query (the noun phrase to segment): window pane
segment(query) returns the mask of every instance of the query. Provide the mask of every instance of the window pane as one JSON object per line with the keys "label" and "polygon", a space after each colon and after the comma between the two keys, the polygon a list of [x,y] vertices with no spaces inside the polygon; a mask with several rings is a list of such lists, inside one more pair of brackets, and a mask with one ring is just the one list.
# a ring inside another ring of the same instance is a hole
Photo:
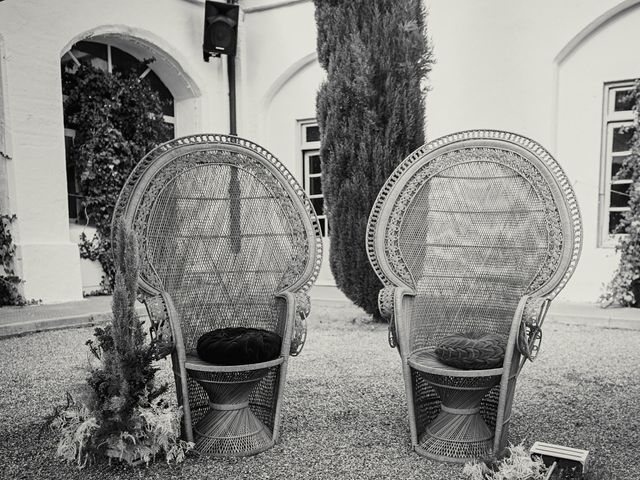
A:
{"label": "window pane", "polygon": [[326,225],[326,221],[324,218],[320,218],[318,219],[319,221],[320,227],[322,234],[322,236],[327,236]]}
{"label": "window pane", "polygon": [[94,57],[107,61],[107,45],[105,44],[88,41],[80,41],[73,46],[73,50],[75,55],[79,60],[83,57]]}
{"label": "window pane", "polygon": [[317,215],[324,215],[324,202],[323,198],[315,198],[311,199],[311,203],[312,203]]}
{"label": "window pane", "polygon": [[321,163],[319,154],[314,154],[316,155],[311,155],[308,157],[309,165],[309,174],[314,174],[321,173]]}
{"label": "window pane", "polygon": [[132,70],[139,75],[147,69],[142,62],[135,57],[122,50],[117,47],[111,47],[111,63],[113,73],[117,72],[126,73]]}
{"label": "window pane", "polygon": [[305,128],[306,143],[307,142],[313,142],[320,141],[320,136],[319,127],[317,126],[310,126]]}
{"label": "window pane", "polygon": [[62,72],[64,72],[67,68],[71,70],[75,67],[76,63],[75,62],[72,58],[70,52],[67,52],[62,56],[61,61]]}
{"label": "window pane", "polygon": [[116,47],[111,46],[112,68],[113,72],[127,72],[132,70],[140,74],[147,68],[141,63],[138,59],[126,52]]}
{"label": "window pane", "polygon": [[160,79],[154,71],[150,71],[144,79],[149,81],[153,89],[157,91],[161,100],[162,100],[163,104],[162,110],[164,115],[170,116],[174,116],[174,101],[173,96],[170,91],[166,86]]}
{"label": "window pane", "polygon": [[611,184],[610,203],[610,207],[627,207],[629,198],[628,196],[631,184],[632,183],[626,183],[622,184]]}
{"label": "window pane", "polygon": [[617,226],[624,217],[624,212],[619,212],[615,211],[617,212],[609,212],[609,232],[610,234],[617,233],[626,233],[626,229],[619,232],[615,231]]}
{"label": "window pane", "polygon": [[[612,159],[612,170],[611,174],[613,179],[616,175],[617,175],[625,161],[631,156],[628,155],[624,155],[626,156],[613,156]],[[630,179],[629,175],[628,174],[622,177],[618,177],[618,179]]]}
{"label": "window pane", "polygon": [[66,170],[68,201],[69,218],[76,219],[78,215],[77,202],[77,197],[74,195],[77,194],[76,181],[76,171],[75,164],[71,159],[71,151],[73,144],[73,137],[69,136],[65,136]]}
{"label": "window pane", "polygon": [[627,111],[632,110],[633,106],[633,98],[629,95],[632,91],[632,89],[628,89],[626,90],[619,90],[615,92],[614,111]]}
{"label": "window pane", "polygon": [[612,151],[615,152],[625,151],[630,149],[630,143],[633,133],[631,129],[624,127],[613,128],[613,146]]}
{"label": "window pane", "polygon": [[94,67],[106,71],[108,66],[107,57],[107,45],[99,43],[86,41],[76,42],[71,51],[79,61],[89,61]]}
{"label": "window pane", "polygon": [[321,177],[313,177],[309,179],[309,194],[314,195],[318,194],[322,194],[322,188]]}

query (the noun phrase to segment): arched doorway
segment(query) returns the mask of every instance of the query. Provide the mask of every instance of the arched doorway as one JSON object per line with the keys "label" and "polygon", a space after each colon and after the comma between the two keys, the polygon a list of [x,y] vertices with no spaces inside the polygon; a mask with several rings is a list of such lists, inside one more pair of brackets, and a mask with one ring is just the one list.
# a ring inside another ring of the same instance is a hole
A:
{"label": "arched doorway", "polygon": [[[73,77],[82,64],[90,65],[94,69],[110,74],[132,75],[156,93],[161,102],[162,118],[167,127],[160,141],[166,141],[174,137],[175,129],[174,97],[169,89],[154,70],[154,62],[149,63],[145,61],[150,55],[142,57],[127,51],[121,39],[116,46],[108,41],[97,41],[93,39],[80,41],[74,44],[61,57],[63,100],[67,99],[70,82],[63,81]],[[86,214],[82,207],[87,197],[79,187],[79,171],[72,154],[78,126],[72,122],[72,113],[67,111],[68,102],[64,101],[66,168],[69,219],[71,240],[77,243],[83,232],[87,239],[92,239],[96,231],[91,216]],[[84,259],[81,262],[83,293],[95,292],[103,289],[101,285],[103,273],[100,263]]]}

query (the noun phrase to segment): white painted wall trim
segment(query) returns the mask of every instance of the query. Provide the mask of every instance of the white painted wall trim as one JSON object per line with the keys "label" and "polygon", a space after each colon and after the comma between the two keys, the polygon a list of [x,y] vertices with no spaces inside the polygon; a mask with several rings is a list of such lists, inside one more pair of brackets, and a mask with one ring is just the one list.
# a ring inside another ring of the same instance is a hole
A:
{"label": "white painted wall trim", "polygon": [[569,41],[555,57],[554,62],[558,65],[562,63],[580,44],[594,32],[620,14],[640,4],[640,0],[624,0],[619,4],[600,15],[585,27]]}
{"label": "white painted wall trim", "polygon": [[552,129],[550,138],[551,138],[550,152],[555,155],[557,151],[558,136],[559,108],[559,96],[560,66],[585,40],[607,23],[619,15],[630,9],[635,7],[640,4],[640,0],[623,0],[621,3],[603,13],[578,32],[559,52],[554,58],[553,67],[552,109],[553,115],[550,124]]}
{"label": "white painted wall trim", "polygon": [[243,11],[246,13],[256,13],[266,11],[283,7],[292,6],[297,4],[310,2],[312,0],[281,0],[270,4],[253,7],[244,8]]}
{"label": "white painted wall trim", "polygon": [[259,134],[263,137],[266,133],[266,120],[268,116],[269,107],[276,96],[284,87],[289,81],[305,68],[317,61],[317,52],[313,51],[296,61],[281,73],[267,89],[260,102],[260,109]]}
{"label": "white painted wall trim", "polygon": [[[0,213],[9,214],[15,212],[15,205],[13,204],[15,197],[15,188],[13,182],[9,164],[12,160],[13,156],[11,138],[11,131],[9,105],[9,89],[4,38],[0,33],[0,154],[0,195]],[[14,228],[14,242],[19,241],[19,232]]]}
{"label": "white painted wall trim", "polygon": [[[245,2],[241,2],[242,4],[240,6],[243,13],[257,13],[271,10],[275,9],[289,6],[293,6],[297,4],[306,3],[313,0],[280,0],[272,3],[257,6],[253,7],[243,7]],[[206,0],[183,0],[192,4],[204,6]]]}
{"label": "white painted wall trim", "polygon": [[266,112],[270,104],[278,93],[287,83],[291,79],[307,66],[317,61],[317,52],[313,51],[298,60],[292,64],[281,74],[277,78],[268,88],[263,96],[262,102],[261,102],[263,111]]}
{"label": "white painted wall trim", "polygon": [[123,38],[142,49],[153,52],[159,60],[170,68],[173,74],[179,81],[174,81],[170,78],[162,78],[177,100],[201,96],[201,89],[199,85],[204,84],[204,80],[193,73],[195,70],[184,56],[163,38],[147,30],[120,24],[121,25],[102,25],[75,35],[60,51],[61,58],[77,41],[96,39],[96,40],[111,41],[116,44],[119,37],[121,42]]}

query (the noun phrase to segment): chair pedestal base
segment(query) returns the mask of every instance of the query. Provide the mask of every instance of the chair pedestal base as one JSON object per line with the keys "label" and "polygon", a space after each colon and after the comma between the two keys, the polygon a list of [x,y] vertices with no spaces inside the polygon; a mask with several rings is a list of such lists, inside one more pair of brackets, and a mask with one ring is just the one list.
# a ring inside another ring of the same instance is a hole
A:
{"label": "chair pedestal base", "polygon": [[480,404],[482,399],[491,388],[499,382],[500,376],[475,378],[471,377],[464,378],[446,377],[422,373],[423,377],[434,389],[441,398],[441,412],[427,427],[425,432],[420,436],[416,451],[434,460],[461,463],[488,456],[492,453],[494,433],[486,424],[480,412]]}
{"label": "chair pedestal base", "polygon": [[254,415],[249,406],[249,397],[258,384],[267,375],[268,369],[256,370],[222,374],[214,372],[189,371],[190,375],[198,381],[208,395],[210,410],[198,421],[193,430],[196,450],[214,456],[247,456],[261,452],[273,446],[274,442],[272,432]]}

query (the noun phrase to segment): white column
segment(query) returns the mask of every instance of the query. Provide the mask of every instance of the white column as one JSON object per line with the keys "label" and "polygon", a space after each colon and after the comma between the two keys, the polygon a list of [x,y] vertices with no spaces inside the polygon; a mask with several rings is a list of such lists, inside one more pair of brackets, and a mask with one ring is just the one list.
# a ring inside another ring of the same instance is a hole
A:
{"label": "white column", "polygon": [[26,299],[40,299],[45,303],[82,299],[82,287],[78,246],[69,240],[69,229],[60,65],[60,53],[55,42],[47,42],[43,32],[31,42],[17,42],[19,35],[5,39],[5,53],[2,74],[5,78],[3,96],[6,103],[4,110],[7,141],[11,146],[11,159],[8,163],[9,204],[18,218],[13,228],[17,249],[17,273],[24,280],[23,293]]}

